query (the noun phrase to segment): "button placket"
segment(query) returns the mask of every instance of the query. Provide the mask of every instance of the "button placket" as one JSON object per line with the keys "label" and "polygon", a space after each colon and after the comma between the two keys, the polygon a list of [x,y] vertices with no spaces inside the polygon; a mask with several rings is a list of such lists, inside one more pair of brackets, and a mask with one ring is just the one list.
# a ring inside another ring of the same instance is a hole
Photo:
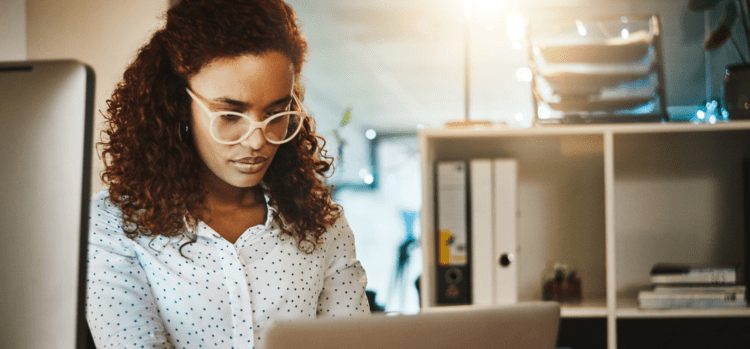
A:
{"label": "button placket", "polygon": [[[235,347],[245,347],[252,346],[254,341],[253,331],[252,304],[245,278],[244,270],[237,251],[234,245],[225,240],[221,247],[222,256],[221,261],[224,273],[225,286],[229,295],[230,305],[232,310],[233,336]],[[249,309],[244,309],[243,304],[250,305]]]}

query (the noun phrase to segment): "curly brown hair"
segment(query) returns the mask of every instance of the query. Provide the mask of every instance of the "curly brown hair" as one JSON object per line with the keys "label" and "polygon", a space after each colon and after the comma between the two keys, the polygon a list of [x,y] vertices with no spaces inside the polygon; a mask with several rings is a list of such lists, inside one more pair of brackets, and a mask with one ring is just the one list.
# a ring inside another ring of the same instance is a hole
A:
{"label": "curly brown hair", "polygon": [[[123,229],[130,239],[140,236],[159,236],[176,237],[185,233],[185,222],[194,227],[199,218],[191,213],[204,210],[205,190],[198,177],[201,160],[190,140],[181,136],[180,125],[188,123],[191,114],[189,97],[186,92],[187,81],[202,68],[216,59],[277,51],[288,57],[293,65],[297,82],[307,51],[307,44],[299,30],[293,10],[281,0],[182,0],[167,12],[166,25],[155,33],[126,70],[123,78],[108,101],[105,136],[99,144],[105,166],[100,178],[109,186],[110,200],[121,209],[123,216]],[[284,228],[282,233],[295,237],[300,250],[311,253],[320,242],[320,237],[340,216],[342,209],[331,200],[331,189],[321,180],[332,168],[332,160],[324,150],[325,140],[316,133],[314,120],[307,116],[298,135],[291,141],[280,146],[261,183],[270,203],[279,213],[274,219]],[[303,89],[297,84],[294,88],[297,95],[303,99]],[[190,239],[189,243],[195,242],[196,236],[186,234]]]}

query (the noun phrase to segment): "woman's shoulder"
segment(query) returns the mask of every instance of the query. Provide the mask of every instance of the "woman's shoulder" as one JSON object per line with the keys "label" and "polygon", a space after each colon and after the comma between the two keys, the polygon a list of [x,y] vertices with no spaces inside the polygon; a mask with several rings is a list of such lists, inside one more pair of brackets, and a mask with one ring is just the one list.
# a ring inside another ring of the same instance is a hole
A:
{"label": "woman's shoulder", "polygon": [[328,227],[326,231],[321,237],[323,240],[325,245],[332,246],[339,246],[339,248],[343,245],[354,245],[354,234],[343,212],[341,212],[333,224]]}
{"label": "woman's shoulder", "polygon": [[327,230],[321,237],[323,241],[321,245],[321,253],[325,255],[327,270],[325,276],[327,277],[334,273],[359,264],[356,256],[356,252],[354,234],[345,216],[341,213],[337,220]]}
{"label": "woman's shoulder", "polygon": [[110,195],[109,191],[105,189],[96,193],[91,197],[90,204],[90,210],[92,214],[92,218],[94,217],[94,213],[100,214],[105,213],[109,215],[121,216],[121,212],[118,206],[113,203],[110,199]]}
{"label": "woman's shoulder", "polygon": [[90,202],[89,243],[89,249],[96,251],[102,250],[115,253],[126,256],[134,256],[132,249],[133,241],[127,237],[122,227],[122,215],[119,207],[110,200],[110,196],[108,190],[103,190],[93,195]]}
{"label": "woman's shoulder", "polygon": [[347,219],[342,209],[338,214],[338,216],[335,220],[333,224],[329,227],[329,231],[345,231],[349,233],[351,233],[351,228]]}
{"label": "woman's shoulder", "polygon": [[93,195],[90,202],[90,212],[89,216],[90,230],[90,235],[99,235],[116,236],[125,235],[122,226],[122,214],[120,208],[110,200],[110,196],[108,190],[103,190]]}

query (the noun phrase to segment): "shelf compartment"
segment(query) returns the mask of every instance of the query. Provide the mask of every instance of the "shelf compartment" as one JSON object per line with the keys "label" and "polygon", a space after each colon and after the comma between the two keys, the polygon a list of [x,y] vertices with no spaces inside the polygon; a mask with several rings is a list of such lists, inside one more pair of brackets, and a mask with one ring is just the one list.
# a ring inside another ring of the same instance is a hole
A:
{"label": "shelf compartment", "polygon": [[743,157],[750,157],[750,131],[726,130],[715,132],[703,132],[627,134],[614,134],[615,181],[615,224],[616,288],[618,297],[635,298],[638,291],[650,284],[649,273],[654,264],[664,262],[719,266],[740,264],[743,259],[743,227],[741,184],[741,163]]}
{"label": "shelf compartment", "polygon": [[[433,200],[432,175],[434,163],[438,161],[478,158],[513,158],[517,160],[519,169],[518,186],[518,236],[519,300],[541,300],[544,273],[554,262],[564,262],[576,269],[583,282],[583,299],[605,299],[605,259],[603,157],[603,134],[540,134],[536,136],[520,136],[512,132],[499,134],[495,137],[472,137],[470,132],[460,131],[440,132],[421,136],[423,176],[428,184],[423,186],[423,232],[434,232],[433,214],[424,214],[433,210]],[[422,243],[426,271],[434,270],[434,246]],[[435,290],[431,283],[432,275],[427,275],[425,288]],[[423,305],[434,306],[434,300],[430,296]],[[457,132],[469,137],[454,137]],[[594,309],[588,314],[602,314]]]}

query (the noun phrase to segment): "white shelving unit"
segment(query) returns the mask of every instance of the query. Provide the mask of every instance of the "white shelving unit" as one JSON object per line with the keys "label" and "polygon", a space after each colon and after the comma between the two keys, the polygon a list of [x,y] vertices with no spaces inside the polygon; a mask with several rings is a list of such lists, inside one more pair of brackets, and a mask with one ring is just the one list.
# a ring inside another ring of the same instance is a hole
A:
{"label": "white shelving unit", "polygon": [[421,282],[422,308],[435,307],[434,188],[434,165],[437,161],[479,158],[516,158],[519,168],[518,187],[519,301],[541,300],[543,271],[553,262],[565,262],[575,267],[582,279],[584,300],[581,304],[561,307],[563,318],[606,318],[608,348],[617,348],[617,319],[705,317],[750,317],[750,308],[722,309],[641,310],[637,307],[637,291],[649,286],[649,269],[658,262],[734,265],[743,261],[743,230],[741,160],[750,157],[750,121],[733,121],[716,124],[658,123],[547,126],[524,129],[497,127],[470,129],[421,129],[418,133],[421,160],[423,204],[421,222],[424,273]]}

